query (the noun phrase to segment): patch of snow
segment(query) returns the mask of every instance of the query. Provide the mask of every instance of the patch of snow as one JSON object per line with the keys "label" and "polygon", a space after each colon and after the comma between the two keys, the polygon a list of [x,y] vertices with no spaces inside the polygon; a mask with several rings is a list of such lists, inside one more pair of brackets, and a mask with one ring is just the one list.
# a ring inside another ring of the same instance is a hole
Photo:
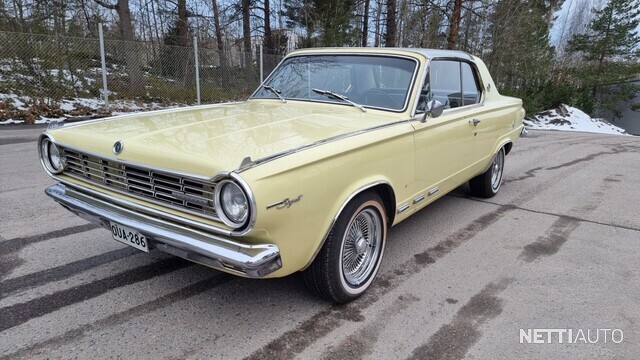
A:
{"label": "patch of snow", "polygon": [[64,111],[72,111],[76,109],[74,105],[73,104],[66,101],[60,103],[59,108]]}
{"label": "patch of snow", "polygon": [[[72,116],[79,116],[86,117],[115,115],[170,108],[185,106],[184,104],[163,104],[156,102],[146,103],[142,103],[131,100],[109,100],[109,112],[105,114],[104,107],[104,100],[97,98],[67,98],[58,102],[47,102],[48,110],[56,110],[56,106],[64,113],[64,117],[46,117],[45,115],[52,113],[47,111],[40,115],[36,115],[35,124],[42,124],[57,121],[63,121]],[[10,110],[27,111],[33,108],[39,101],[27,96],[19,96],[15,94],[8,94],[0,93],[0,102],[5,102],[9,106]],[[25,122],[23,121],[4,117],[0,117],[0,125],[15,124],[20,124]]]}
{"label": "patch of snow", "polygon": [[38,124],[47,124],[51,122],[54,122],[63,121],[67,118],[63,117],[59,118],[49,118],[44,116],[40,116],[40,118],[33,123]]}
{"label": "patch of snow", "polygon": [[24,102],[29,102],[31,99],[28,97],[19,97],[18,95],[12,94],[0,94],[0,101],[4,101],[11,100],[11,105],[15,108],[19,110],[26,110],[29,108],[24,106],[27,104]]}
{"label": "patch of snow", "polygon": [[21,120],[17,120],[9,119],[8,120],[2,121],[0,121],[0,125],[20,124],[24,123],[25,122]]}
{"label": "patch of snow", "polygon": [[556,109],[542,111],[532,117],[525,118],[524,123],[527,129],[538,130],[549,130],[572,131],[597,133],[623,135],[627,135],[625,130],[610,123],[603,119],[597,118],[593,118],[579,109],[568,105],[562,104]]}

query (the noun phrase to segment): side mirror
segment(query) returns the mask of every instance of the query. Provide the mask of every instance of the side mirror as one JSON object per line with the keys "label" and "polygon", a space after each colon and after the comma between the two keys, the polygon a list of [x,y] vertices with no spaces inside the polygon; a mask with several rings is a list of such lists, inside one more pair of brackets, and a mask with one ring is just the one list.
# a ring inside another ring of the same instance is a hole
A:
{"label": "side mirror", "polygon": [[427,118],[436,118],[442,115],[443,111],[445,107],[440,101],[436,100],[432,100],[428,102],[427,102],[424,115],[421,121],[422,122],[426,122]]}

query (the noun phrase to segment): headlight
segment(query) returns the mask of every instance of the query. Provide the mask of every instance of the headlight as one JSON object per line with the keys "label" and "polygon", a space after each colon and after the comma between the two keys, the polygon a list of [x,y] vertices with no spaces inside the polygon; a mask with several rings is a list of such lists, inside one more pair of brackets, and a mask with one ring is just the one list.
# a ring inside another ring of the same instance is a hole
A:
{"label": "headlight", "polygon": [[247,196],[241,187],[233,181],[227,180],[222,180],[216,186],[214,197],[215,197],[214,202],[218,215],[225,224],[234,228],[237,228],[245,224],[249,216],[249,202]]}
{"label": "headlight", "polygon": [[62,172],[64,168],[64,166],[60,152],[58,148],[51,140],[48,136],[43,136],[40,141],[39,152],[41,159],[42,164],[46,170],[54,174],[58,174]]}

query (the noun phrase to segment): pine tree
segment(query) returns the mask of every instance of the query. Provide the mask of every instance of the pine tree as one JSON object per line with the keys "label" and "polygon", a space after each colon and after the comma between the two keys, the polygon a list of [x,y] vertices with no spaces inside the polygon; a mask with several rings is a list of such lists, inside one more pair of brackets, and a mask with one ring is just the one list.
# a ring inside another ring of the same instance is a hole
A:
{"label": "pine tree", "polygon": [[591,109],[584,109],[591,112],[595,109],[600,109],[612,112],[615,117],[620,117],[616,108],[620,103],[632,100],[640,88],[630,83],[640,72],[640,64],[637,60],[640,56],[640,37],[635,29],[640,25],[640,0],[611,0],[602,10],[593,9],[594,16],[588,32],[575,35],[569,40],[568,47],[569,52],[581,54],[582,59],[586,62],[586,66],[581,66],[576,72],[583,84],[584,91],[589,92],[594,100]]}

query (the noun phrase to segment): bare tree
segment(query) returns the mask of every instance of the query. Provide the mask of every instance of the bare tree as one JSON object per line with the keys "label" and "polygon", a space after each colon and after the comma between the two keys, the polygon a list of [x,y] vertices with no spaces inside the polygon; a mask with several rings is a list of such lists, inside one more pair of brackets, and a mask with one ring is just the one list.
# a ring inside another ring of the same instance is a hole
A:
{"label": "bare tree", "polygon": [[397,30],[396,19],[396,0],[387,0],[386,19],[386,24],[385,47],[395,47],[396,45]]}
{"label": "bare tree", "polygon": [[461,20],[462,0],[454,0],[454,7],[450,22],[449,30],[449,34],[447,38],[447,49],[455,49],[458,41],[458,36],[459,28]]}
{"label": "bare tree", "polygon": [[217,49],[219,53],[220,59],[220,63],[222,67],[226,66],[226,58],[224,53],[224,49],[220,21],[220,16],[218,2],[217,0],[212,0],[213,9],[215,38],[216,36]]}
{"label": "bare tree", "polygon": [[367,46],[368,38],[369,15],[370,1],[370,0],[364,0],[364,12],[363,17],[362,38],[362,46],[365,47]]}
{"label": "bare tree", "polygon": [[251,34],[251,29],[250,20],[251,14],[250,10],[251,2],[250,0],[242,0],[241,6],[242,16],[243,47],[245,60],[245,68],[251,67],[252,63],[252,57]]}
{"label": "bare tree", "polygon": [[144,90],[144,80],[137,54],[136,46],[134,42],[135,38],[134,30],[133,30],[128,0],[117,0],[116,4],[108,3],[102,0],[94,0],[100,5],[107,9],[116,10],[120,21],[118,23],[121,37],[124,42],[125,61],[129,72],[129,85],[131,89],[137,92]]}

